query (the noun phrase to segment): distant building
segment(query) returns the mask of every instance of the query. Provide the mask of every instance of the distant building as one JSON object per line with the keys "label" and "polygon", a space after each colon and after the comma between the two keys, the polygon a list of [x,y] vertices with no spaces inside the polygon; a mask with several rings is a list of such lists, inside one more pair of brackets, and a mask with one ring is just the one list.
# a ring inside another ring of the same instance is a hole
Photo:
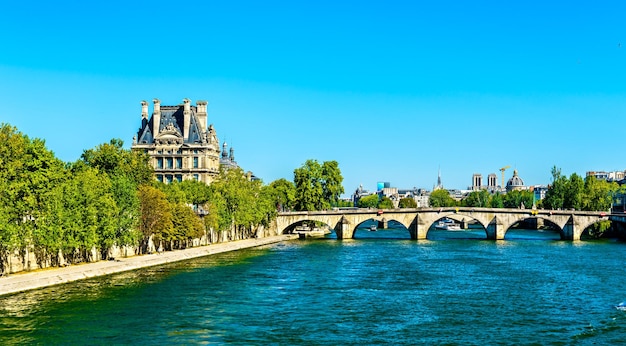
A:
{"label": "distant building", "polygon": [[626,177],[626,171],[614,171],[610,172],[602,171],[588,171],[587,173],[586,171],[586,176],[594,176],[596,179],[601,180],[610,181],[608,182],[616,181],[616,182],[624,180]]}
{"label": "distant building", "polygon": [[513,177],[507,182],[506,187],[506,191],[508,192],[516,190],[525,190],[529,189],[524,185],[524,182],[521,177],[518,176],[518,171],[514,169]]}
{"label": "distant building", "polygon": [[482,179],[482,175],[483,174],[475,173],[472,178],[472,183],[471,190],[474,191],[478,191],[482,189],[483,188]]}
{"label": "distant building", "polygon": [[486,190],[491,193],[495,193],[498,189],[497,184],[497,177],[495,173],[489,174],[487,178],[487,186],[483,185],[483,179],[482,174],[474,173],[472,179],[472,184],[469,188],[470,191],[475,191]]}
{"label": "distant building", "polygon": [[141,102],[142,107],[141,116],[142,121],[140,129],[133,138],[132,150],[145,152],[149,155],[150,163],[154,169],[156,179],[166,183],[185,180],[196,180],[209,184],[219,173],[219,143],[216,132],[212,125],[207,125],[207,101],[197,101],[196,105],[192,106],[189,99],[184,99],[182,105],[170,106],[161,106],[159,99],[153,99],[154,108],[151,116],[148,115],[148,104],[145,100]]}
{"label": "distant building", "polygon": [[548,190],[548,186],[544,185],[535,185],[530,187],[530,190],[533,191],[534,195],[534,199],[537,201],[538,200],[543,200],[545,197]]}
{"label": "distant building", "polygon": [[352,202],[354,207],[358,206],[359,200],[364,197],[369,195],[376,194],[376,192],[371,192],[367,190],[364,189],[362,183],[355,191],[352,196]]}

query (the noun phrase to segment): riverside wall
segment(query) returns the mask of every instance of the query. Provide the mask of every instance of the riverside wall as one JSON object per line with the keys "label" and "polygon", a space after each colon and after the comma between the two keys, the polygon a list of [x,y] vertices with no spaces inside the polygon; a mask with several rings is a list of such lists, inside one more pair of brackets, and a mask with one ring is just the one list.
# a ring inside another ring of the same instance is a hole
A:
{"label": "riverside wall", "polygon": [[266,237],[238,240],[178,250],[129,257],[112,260],[81,264],[58,268],[52,268],[21,273],[0,277],[0,295],[6,295],[70,282],[100,276],[108,275],[153,266],[176,262],[220,253],[267,245],[279,242],[297,239],[298,235],[276,235]]}
{"label": "riverside wall", "polygon": [[[96,263],[103,260],[101,253],[94,247],[88,254],[88,259],[82,259],[76,263],[72,264],[68,257],[73,254],[64,254],[60,252],[54,256],[58,260],[52,261],[52,254],[43,255],[35,253],[34,248],[30,247],[20,251],[16,251],[8,255],[4,264],[4,272],[2,272],[0,266],[0,276],[5,275],[44,269],[74,265],[81,265],[87,263]],[[253,231],[247,230],[234,229],[219,232],[212,230],[208,231],[205,235],[200,238],[193,239],[187,243],[187,248],[192,248],[216,244],[226,243],[241,240],[255,238],[257,239],[278,236],[277,229],[275,223],[269,227],[258,226]],[[114,246],[107,252],[107,258],[119,259],[141,255],[139,247],[135,246]],[[162,247],[152,241],[152,236],[148,243],[147,253],[165,253]]]}

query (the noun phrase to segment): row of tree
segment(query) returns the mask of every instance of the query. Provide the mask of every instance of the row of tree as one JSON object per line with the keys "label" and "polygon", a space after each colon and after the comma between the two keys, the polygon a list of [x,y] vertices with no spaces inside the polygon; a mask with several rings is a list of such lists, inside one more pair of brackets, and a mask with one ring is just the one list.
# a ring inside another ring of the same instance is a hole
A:
{"label": "row of tree", "polygon": [[282,178],[264,186],[260,180],[250,181],[240,169],[222,170],[218,178],[210,185],[194,181],[166,184],[155,181],[146,154],[123,149],[123,141],[117,139],[84,151],[80,159],[73,163],[65,163],[55,157],[42,140],[30,138],[8,124],[0,124],[0,273],[4,272],[8,257],[19,252],[24,261],[32,251],[40,264],[59,265],[63,261],[71,263],[106,258],[113,246],[131,246],[144,253],[152,243],[167,250],[189,246],[193,239],[217,236],[219,240],[239,239],[254,236],[258,228],[269,226],[278,210],[317,210],[339,205],[339,196],[343,192],[341,172],[336,161],[319,163],[311,159],[294,171],[294,183]]}

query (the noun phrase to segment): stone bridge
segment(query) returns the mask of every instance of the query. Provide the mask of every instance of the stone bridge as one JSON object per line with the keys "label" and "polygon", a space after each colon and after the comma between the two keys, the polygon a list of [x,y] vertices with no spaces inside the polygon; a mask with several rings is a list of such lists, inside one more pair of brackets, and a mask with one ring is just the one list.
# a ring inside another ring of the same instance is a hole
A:
{"label": "stone bridge", "polygon": [[559,229],[561,240],[580,240],[581,235],[586,228],[599,221],[608,220],[610,215],[605,212],[597,212],[566,210],[555,211],[551,210],[488,208],[456,207],[445,207],[443,208],[414,208],[384,210],[370,209],[362,209],[292,212],[286,212],[278,213],[276,224],[278,233],[289,233],[298,225],[305,221],[318,221],[330,226],[336,233],[338,239],[348,239],[353,238],[356,228],[362,223],[369,220],[373,220],[383,223],[393,220],[403,225],[409,230],[411,238],[415,240],[426,239],[429,228],[440,219],[448,218],[463,222],[473,221],[478,223],[485,229],[487,239],[502,240],[509,228],[518,222],[530,219],[536,219],[546,221]]}

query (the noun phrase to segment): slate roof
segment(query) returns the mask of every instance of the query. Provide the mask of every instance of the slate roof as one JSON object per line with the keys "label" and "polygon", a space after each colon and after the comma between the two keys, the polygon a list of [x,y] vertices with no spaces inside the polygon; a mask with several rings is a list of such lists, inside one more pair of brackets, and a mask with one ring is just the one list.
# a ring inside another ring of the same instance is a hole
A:
{"label": "slate roof", "polygon": [[[161,114],[159,128],[159,132],[163,131],[170,124],[183,136],[184,120],[184,108],[182,104],[178,106],[160,106]],[[189,134],[188,139],[184,142],[185,144],[198,143],[202,143],[202,132],[196,116],[196,108],[192,105],[191,112]],[[154,119],[152,115],[148,121],[143,121],[142,126],[138,132],[138,144],[150,144],[154,143],[154,136],[152,132]]]}

